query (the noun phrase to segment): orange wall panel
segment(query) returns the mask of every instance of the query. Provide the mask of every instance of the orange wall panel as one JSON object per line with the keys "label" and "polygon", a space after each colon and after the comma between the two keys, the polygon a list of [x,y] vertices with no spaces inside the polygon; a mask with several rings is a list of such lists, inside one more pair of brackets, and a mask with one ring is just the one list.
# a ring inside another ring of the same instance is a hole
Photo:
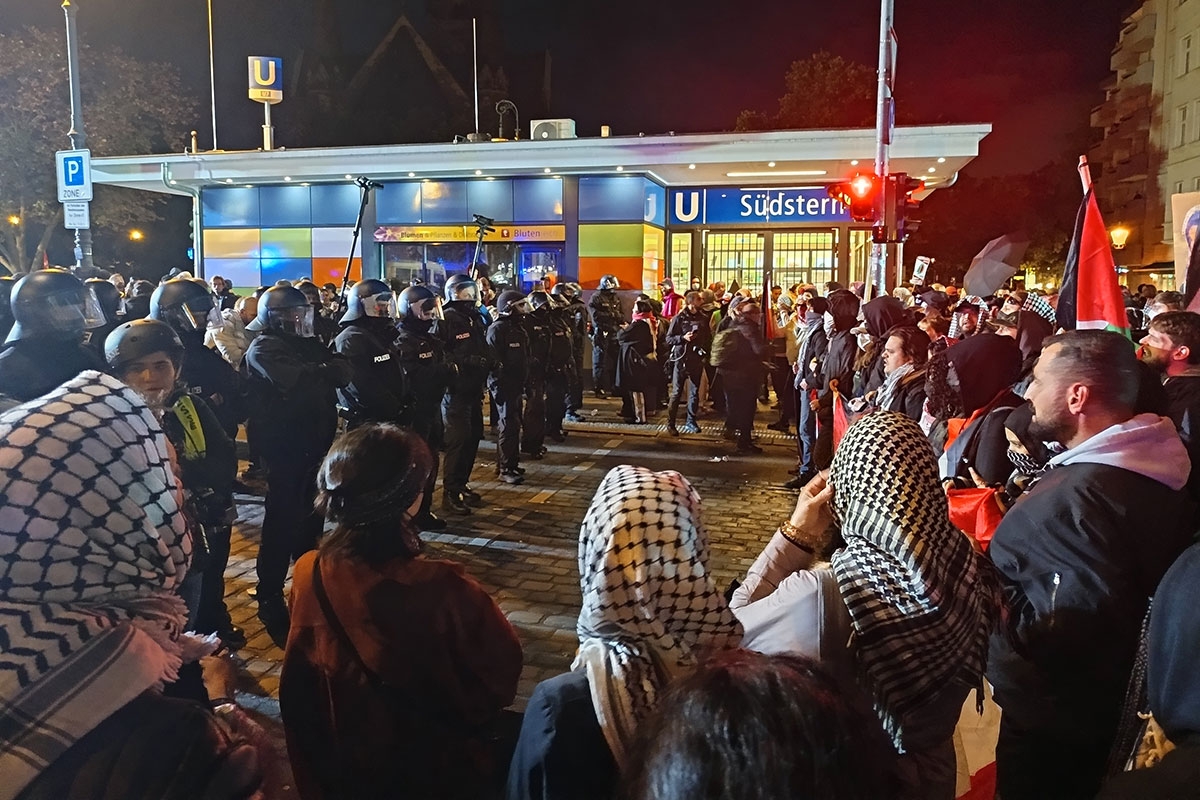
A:
{"label": "orange wall panel", "polygon": [[611,257],[579,256],[579,283],[583,289],[593,290],[598,288],[599,281],[605,274],[612,274],[619,280],[622,288],[627,289],[641,288],[643,281],[644,258],[639,256]]}
{"label": "orange wall panel", "polygon": [[[346,263],[345,258],[312,258],[312,265],[313,281],[319,286],[327,282],[332,282],[340,287]],[[352,263],[350,277],[354,282],[362,279],[362,258],[354,258]]]}

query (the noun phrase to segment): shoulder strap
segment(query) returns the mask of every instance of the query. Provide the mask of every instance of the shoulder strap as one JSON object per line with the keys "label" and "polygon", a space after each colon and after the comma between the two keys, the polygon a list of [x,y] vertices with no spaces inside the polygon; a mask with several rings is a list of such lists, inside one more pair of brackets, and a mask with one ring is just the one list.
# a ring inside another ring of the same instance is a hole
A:
{"label": "shoulder strap", "polygon": [[351,654],[361,670],[371,684],[378,687],[386,685],[381,677],[367,665],[355,647],[348,633],[342,625],[334,609],[324,588],[320,568],[320,557],[319,552],[313,563],[312,585],[323,614],[345,649]]}

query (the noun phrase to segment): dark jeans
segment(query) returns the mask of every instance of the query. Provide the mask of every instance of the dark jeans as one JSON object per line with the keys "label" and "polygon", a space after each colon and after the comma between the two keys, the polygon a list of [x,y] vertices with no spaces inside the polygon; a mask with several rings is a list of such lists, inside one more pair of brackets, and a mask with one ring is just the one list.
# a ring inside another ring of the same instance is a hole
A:
{"label": "dark jeans", "polygon": [[323,529],[323,519],[313,508],[316,492],[316,475],[324,455],[279,454],[264,454],[267,470],[267,494],[256,568],[258,580],[258,597],[260,602],[276,597],[281,597],[289,561],[315,548]]}
{"label": "dark jeans", "polygon": [[798,421],[798,451],[801,475],[815,471],[814,460],[817,414],[810,408],[809,391],[797,389],[794,394],[797,407],[799,412]]}
{"label": "dark jeans", "polygon": [[545,375],[530,375],[525,390],[525,401],[522,420],[521,451],[531,454],[538,452],[544,445],[546,426],[546,388]]}
{"label": "dark jeans", "polygon": [[497,439],[498,457],[498,468],[501,472],[514,470],[519,464],[519,453],[521,433],[521,423],[523,408],[521,386],[505,387],[501,385],[493,385],[492,390],[496,405],[498,420],[498,435]]}
{"label": "dark jeans", "polygon": [[436,403],[427,405],[423,402],[415,408],[409,428],[423,439],[431,453],[432,468],[426,484],[421,504],[418,510],[418,517],[427,516],[430,512],[439,469],[439,452],[442,441],[443,429],[440,408]]}
{"label": "dark jeans", "polygon": [[601,390],[612,392],[614,388],[617,363],[620,351],[615,332],[603,338],[598,337],[594,339],[592,372],[593,378],[593,390],[597,391]]}
{"label": "dark jeans", "polygon": [[545,391],[545,430],[556,435],[562,432],[562,423],[566,412],[570,381],[569,377],[571,370],[567,369],[549,372],[546,378]]}
{"label": "dark jeans", "polygon": [[483,432],[482,387],[473,390],[447,395],[442,402],[445,442],[445,452],[443,472],[443,490],[450,494],[461,493],[469,482]]}
{"label": "dark jeans", "polygon": [[216,632],[226,624],[229,617],[224,602],[224,573],[229,560],[232,527],[228,525],[204,526],[209,549],[209,555],[201,578],[199,607],[194,629],[199,632],[206,633]]}
{"label": "dark jeans", "polygon": [[729,376],[725,382],[725,391],[728,427],[733,430],[740,445],[751,444],[751,434],[759,389],[758,381],[751,378],[743,380],[738,376]]}
{"label": "dark jeans", "polygon": [[577,413],[583,408],[583,367],[584,359],[583,344],[581,340],[573,344],[573,363],[572,368],[568,375],[568,390],[567,409],[573,413]]}
{"label": "dark jeans", "polygon": [[700,364],[694,365],[690,369],[682,359],[674,362],[672,386],[668,407],[668,417],[670,424],[675,425],[678,411],[685,385],[690,384],[687,403],[687,423],[697,425],[698,421],[701,368]]}
{"label": "dark jeans", "polygon": [[793,387],[794,376],[785,358],[776,356],[773,361],[774,368],[771,373],[770,378],[773,390],[780,406],[779,419],[790,422],[796,419],[795,397]]}

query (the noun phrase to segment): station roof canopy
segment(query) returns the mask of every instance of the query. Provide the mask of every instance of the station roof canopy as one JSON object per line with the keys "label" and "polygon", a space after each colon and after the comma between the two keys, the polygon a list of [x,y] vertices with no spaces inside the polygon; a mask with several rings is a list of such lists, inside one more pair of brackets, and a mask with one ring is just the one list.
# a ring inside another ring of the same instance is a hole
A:
{"label": "station roof canopy", "polygon": [[[644,174],[668,186],[788,186],[829,183],[874,170],[875,130],[851,129],[606,137],[428,144],[210,152],[94,158],[91,163],[94,183],[189,196],[200,188],[232,184],[259,185],[292,182],[338,182],[363,175],[379,181],[617,173]],[[931,190],[951,182],[956,173],[978,155],[979,142],[991,131],[990,123],[902,127],[895,130],[890,151],[890,170],[924,178]]]}

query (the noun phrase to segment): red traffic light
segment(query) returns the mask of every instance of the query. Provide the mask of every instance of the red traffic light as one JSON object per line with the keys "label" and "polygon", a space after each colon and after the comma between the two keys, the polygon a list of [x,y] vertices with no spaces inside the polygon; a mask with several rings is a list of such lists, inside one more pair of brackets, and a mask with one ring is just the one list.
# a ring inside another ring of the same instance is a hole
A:
{"label": "red traffic light", "polygon": [[830,185],[828,189],[829,195],[848,207],[852,220],[859,222],[876,222],[879,191],[882,183],[878,176],[870,174],[857,174],[848,181]]}

